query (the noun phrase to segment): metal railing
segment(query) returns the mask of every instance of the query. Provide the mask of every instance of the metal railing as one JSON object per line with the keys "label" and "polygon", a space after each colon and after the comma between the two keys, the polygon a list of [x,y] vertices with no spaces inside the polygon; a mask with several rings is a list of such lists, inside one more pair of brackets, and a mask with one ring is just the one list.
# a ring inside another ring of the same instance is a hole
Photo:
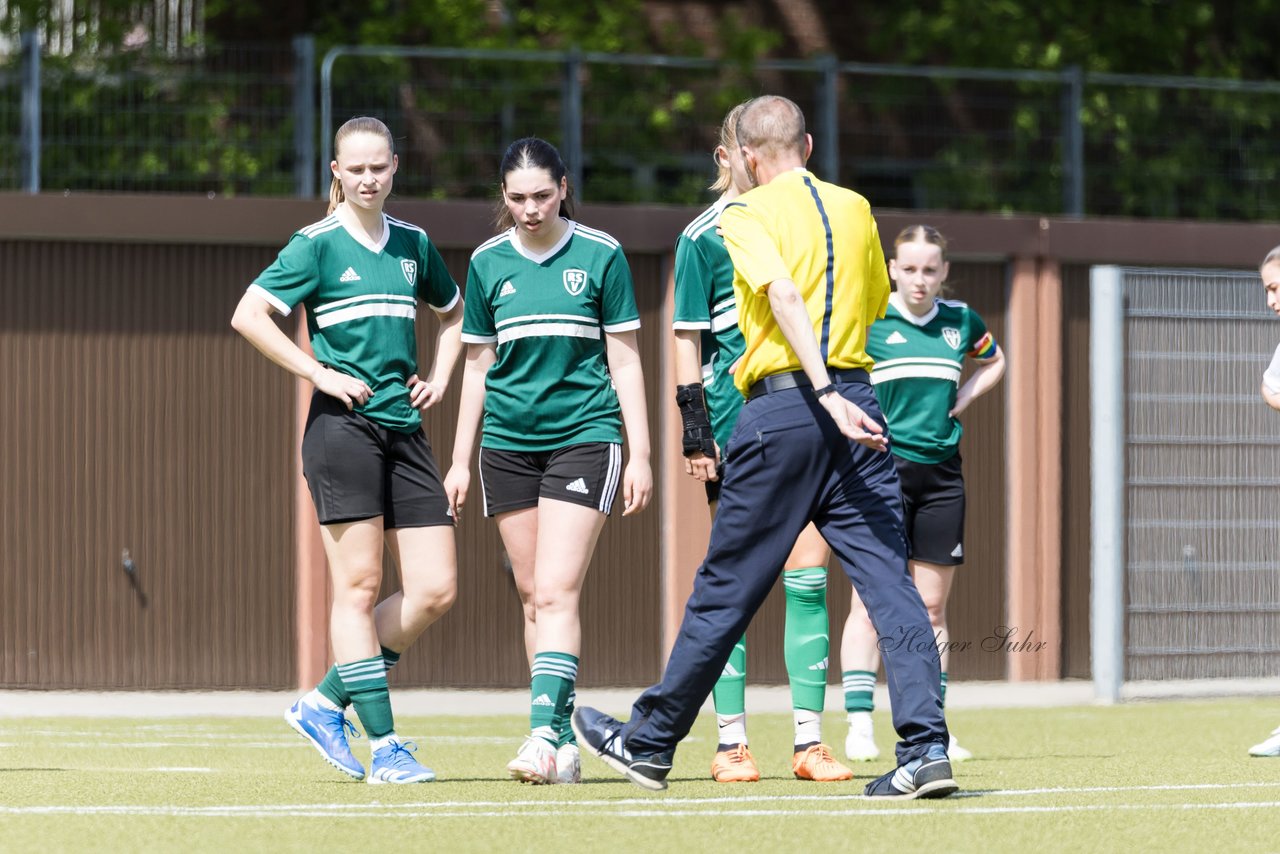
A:
{"label": "metal railing", "polygon": [[[29,189],[115,189],[317,196],[327,187],[332,133],[341,117],[378,114],[397,132],[402,165],[396,192],[412,197],[491,198],[501,151],[514,137],[544,135],[561,148],[578,195],[594,201],[698,203],[715,172],[710,156],[720,119],[732,104],[763,91],[784,92],[804,108],[814,139],[813,169],[824,177],[860,190],[879,207],[1041,213],[1249,219],[1280,218],[1280,199],[1268,190],[1280,176],[1280,83],[1085,72],[1075,66],[1056,71],[923,67],[839,62],[832,56],[740,64],[700,58],[555,51],[339,46],[318,57],[313,39],[255,53],[209,47],[193,60],[103,57],[100,68],[67,67],[57,56],[42,64],[33,38],[0,69],[0,127],[17,124],[11,185]],[[132,110],[155,119],[139,131],[96,122],[90,116],[117,116]]]}

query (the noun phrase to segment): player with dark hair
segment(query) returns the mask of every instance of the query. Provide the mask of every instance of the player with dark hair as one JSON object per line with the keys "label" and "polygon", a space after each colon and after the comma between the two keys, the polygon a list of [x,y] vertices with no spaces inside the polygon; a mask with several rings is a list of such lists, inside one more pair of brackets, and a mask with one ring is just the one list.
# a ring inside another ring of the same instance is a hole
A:
{"label": "player with dark hair", "polygon": [[[584,577],[602,527],[621,482],[626,516],[644,509],[651,497],[652,479],[644,387],[636,337],[640,323],[629,266],[620,246],[610,235],[573,221],[566,167],[555,148],[539,138],[524,138],[511,144],[501,161],[500,233],[477,248],[471,257],[462,340],[468,345],[452,465],[444,484],[456,516],[467,499],[475,434],[484,415],[479,464],[485,516],[494,516],[511,563],[524,614],[524,638],[531,671],[531,732],[507,768],[513,778],[530,784],[579,782],[579,751],[569,725],[581,644],[578,605]],[[631,454],[624,470],[621,445],[624,424]]]}
{"label": "player with dark hair", "polygon": [[[332,583],[331,643],[337,661],[318,686],[289,709],[285,719],[339,770],[359,780],[367,775],[350,751],[345,706],[353,705],[372,742],[368,783],[408,783],[434,780],[434,772],[418,763],[395,732],[386,674],[424,629],[450,608],[456,594],[456,555],[452,520],[431,448],[421,426],[421,412],[440,401],[461,350],[462,295],[423,229],[386,215],[383,210],[398,164],[390,131],[378,119],[363,117],[347,121],[336,133],[330,206],[327,217],[296,232],[271,266],[261,273],[240,300],[231,325],[271,360],[315,386],[302,442],[302,467],[317,511]],[[418,301],[426,302],[440,317],[433,364],[425,379],[419,376],[415,332]],[[273,312],[288,315],[297,304],[303,304],[314,357],[304,352],[270,319]],[[379,603],[384,547],[400,569],[401,590]]]}
{"label": "player with dark hair", "polygon": [[[959,450],[962,428],[958,417],[977,398],[997,385],[1005,370],[1005,357],[981,318],[967,304],[939,297],[949,272],[945,237],[928,225],[911,225],[898,235],[888,272],[896,284],[884,317],[873,325],[867,340],[867,354],[876,362],[870,376],[892,437],[892,451],[902,489],[907,537],[911,544],[911,572],[929,615],[932,634],[941,652],[940,695],[945,705],[948,657],[946,607],[956,567],[964,563],[965,492]],[[901,641],[901,636],[878,637],[858,594],[854,591],[841,649],[846,712],[850,723],[845,755],[861,762],[879,757],[872,726],[873,693],[881,643]],[[951,737],[948,753],[953,762],[970,757]],[[966,357],[980,366],[962,386],[960,380]]]}

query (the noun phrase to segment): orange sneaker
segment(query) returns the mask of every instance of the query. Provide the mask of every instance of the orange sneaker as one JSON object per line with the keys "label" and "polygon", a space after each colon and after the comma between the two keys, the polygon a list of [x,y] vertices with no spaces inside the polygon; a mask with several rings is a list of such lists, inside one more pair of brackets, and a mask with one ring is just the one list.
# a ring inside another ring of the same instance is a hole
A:
{"label": "orange sneaker", "polygon": [[792,766],[794,775],[798,779],[820,782],[833,782],[853,779],[853,772],[848,768],[834,759],[830,747],[824,744],[815,744],[806,749],[794,754]]}
{"label": "orange sneaker", "polygon": [[728,750],[717,752],[714,758],[711,768],[711,777],[717,782],[725,783],[734,782],[757,782],[760,778],[760,774],[755,762],[749,750],[745,744],[738,744]]}

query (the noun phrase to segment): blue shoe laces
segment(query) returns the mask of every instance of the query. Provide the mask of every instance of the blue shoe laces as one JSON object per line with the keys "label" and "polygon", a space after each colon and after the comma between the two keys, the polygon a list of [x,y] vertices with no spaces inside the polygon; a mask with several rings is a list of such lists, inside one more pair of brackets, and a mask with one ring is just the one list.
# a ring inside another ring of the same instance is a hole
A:
{"label": "blue shoe laces", "polygon": [[392,765],[401,766],[407,763],[418,764],[412,754],[418,750],[416,743],[411,741],[407,742],[394,741],[389,744],[390,750],[390,754],[386,759],[386,764]]}

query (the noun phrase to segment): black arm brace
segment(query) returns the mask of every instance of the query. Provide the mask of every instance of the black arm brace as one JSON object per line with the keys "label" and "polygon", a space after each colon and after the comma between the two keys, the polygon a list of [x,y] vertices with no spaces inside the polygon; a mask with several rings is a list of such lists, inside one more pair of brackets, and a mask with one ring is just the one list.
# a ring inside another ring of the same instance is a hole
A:
{"label": "black arm brace", "polygon": [[700,452],[713,459],[715,455],[715,444],[705,403],[703,386],[700,382],[694,384],[677,386],[676,401],[680,410],[683,431],[682,440],[684,456],[688,457]]}

